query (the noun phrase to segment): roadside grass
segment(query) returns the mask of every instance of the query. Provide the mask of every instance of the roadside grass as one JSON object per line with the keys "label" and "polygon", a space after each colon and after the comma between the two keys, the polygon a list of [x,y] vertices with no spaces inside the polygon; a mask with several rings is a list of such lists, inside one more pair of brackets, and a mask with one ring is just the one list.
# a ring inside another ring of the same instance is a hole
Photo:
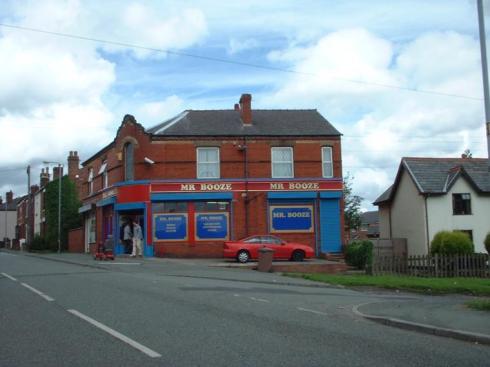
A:
{"label": "roadside grass", "polygon": [[474,300],[466,302],[465,304],[470,308],[477,310],[485,311],[489,311],[490,313],[490,300],[480,299],[476,300]]}
{"label": "roadside grass", "polygon": [[459,294],[468,294],[480,296],[490,296],[490,279],[472,278],[427,278],[403,276],[381,276],[359,275],[334,275],[319,273],[286,273],[283,275],[302,278],[315,281],[346,286],[363,286],[410,291],[421,293],[440,294],[456,293]]}

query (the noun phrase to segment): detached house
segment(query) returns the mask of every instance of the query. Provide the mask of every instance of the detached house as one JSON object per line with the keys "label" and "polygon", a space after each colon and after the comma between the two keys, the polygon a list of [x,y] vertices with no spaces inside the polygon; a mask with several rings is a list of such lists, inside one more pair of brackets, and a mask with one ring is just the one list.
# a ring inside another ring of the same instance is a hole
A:
{"label": "detached house", "polygon": [[409,255],[428,254],[430,247],[430,243],[435,234],[442,230],[459,230],[467,233],[474,242],[476,252],[486,252],[483,242],[486,235],[490,230],[490,173],[487,159],[467,158],[402,158],[394,184],[383,193],[374,203],[379,209],[380,238],[406,238]]}
{"label": "detached house", "polygon": [[342,252],[342,204],[341,134],[322,116],[315,110],[252,110],[251,94],[243,94],[235,107],[227,110],[188,110],[147,130],[130,115],[125,116],[113,141],[82,163],[82,167],[76,175],[83,205],[79,211],[84,216],[83,249],[92,252],[96,244],[111,236],[115,239],[116,254],[125,251],[121,240],[124,224],[130,220],[139,221],[144,232],[144,256],[192,256],[211,257],[222,256],[223,241],[258,234],[278,234],[286,240],[297,241],[310,245],[318,254]]}

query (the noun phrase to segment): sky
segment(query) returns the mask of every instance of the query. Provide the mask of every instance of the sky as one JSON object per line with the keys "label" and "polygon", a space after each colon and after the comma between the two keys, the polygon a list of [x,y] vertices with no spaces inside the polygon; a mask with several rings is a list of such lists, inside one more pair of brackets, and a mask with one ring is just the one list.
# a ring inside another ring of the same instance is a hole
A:
{"label": "sky", "polygon": [[[343,174],[352,176],[354,192],[364,198],[363,210],[375,209],[371,204],[393,181],[402,156],[457,157],[468,148],[476,158],[487,156],[476,0],[355,0],[277,1],[249,0],[245,2],[202,1],[46,0],[38,1],[0,0],[0,24],[9,25],[139,46],[134,47],[70,38],[0,26],[0,195],[12,189],[16,197],[27,192],[26,165],[32,165],[32,183],[38,183],[42,161],[65,161],[69,151],[77,150],[82,161],[112,141],[124,115],[130,113],[145,127],[150,127],[187,109],[232,109],[242,93],[252,93],[252,108],[275,109],[314,108],[342,133]],[[486,11],[490,15],[490,1],[485,1]],[[151,51],[147,48],[173,52]]]}

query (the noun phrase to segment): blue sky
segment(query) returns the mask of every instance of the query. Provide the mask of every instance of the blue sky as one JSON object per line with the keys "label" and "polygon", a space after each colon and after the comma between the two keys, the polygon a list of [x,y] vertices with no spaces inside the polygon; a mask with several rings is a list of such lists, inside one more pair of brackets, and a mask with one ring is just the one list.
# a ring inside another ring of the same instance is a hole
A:
{"label": "blue sky", "polygon": [[[46,1],[4,1],[0,6],[1,23],[133,44],[184,53],[298,71],[291,73],[262,69],[54,36],[0,27],[0,59],[4,60],[0,75],[0,128],[10,141],[0,146],[0,192],[11,189],[20,195],[25,192],[24,165],[33,164],[36,179],[43,160],[64,160],[69,150],[78,150],[84,159],[112,140],[123,115],[131,112],[146,128],[186,109],[230,109],[243,92],[252,93],[254,108],[316,108],[344,134],[343,153],[344,170],[355,177],[354,191],[365,198],[364,208],[371,208],[370,203],[392,182],[401,156],[458,156],[466,147],[482,158],[486,153],[479,57],[476,0],[390,1],[253,1],[241,2],[201,1]],[[376,84],[406,87],[476,98],[470,99],[420,93],[381,87]],[[16,171],[1,172],[11,168],[20,168]]]}

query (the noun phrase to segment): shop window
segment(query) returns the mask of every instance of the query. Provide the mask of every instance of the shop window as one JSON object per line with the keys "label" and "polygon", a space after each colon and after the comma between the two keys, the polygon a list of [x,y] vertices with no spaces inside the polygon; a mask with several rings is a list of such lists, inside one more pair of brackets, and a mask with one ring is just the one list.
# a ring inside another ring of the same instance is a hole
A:
{"label": "shop window", "polygon": [[272,178],[294,178],[293,157],[293,147],[272,147],[271,152]]}
{"label": "shop window", "polygon": [[330,147],[322,147],[322,171],[323,177],[328,178],[329,178],[333,177],[333,173],[332,154],[332,148]]}
{"label": "shop window", "polygon": [[165,202],[153,203],[152,206],[152,211],[155,213],[187,213],[187,202],[169,201],[170,202]]}
{"label": "shop window", "polygon": [[108,186],[108,178],[107,165],[107,161],[105,160],[103,160],[100,168],[98,174],[101,175],[102,175],[102,180],[103,188],[107,188]]}
{"label": "shop window", "polygon": [[194,203],[196,213],[197,212],[203,212],[224,211],[228,211],[229,207],[229,202],[223,201],[224,202],[212,201],[199,201]]}
{"label": "shop window", "polygon": [[89,195],[93,193],[93,168],[91,168],[89,169],[88,182],[88,187]]}
{"label": "shop window", "polygon": [[131,143],[126,143],[124,147],[124,166],[125,180],[128,181],[134,180],[134,145]]}
{"label": "shop window", "polygon": [[471,195],[468,193],[459,193],[457,194],[453,194],[453,215],[470,215],[471,213]]}
{"label": "shop window", "polygon": [[197,178],[203,179],[208,178],[220,178],[220,169],[219,148],[211,147],[206,147],[204,148],[197,148]]}

